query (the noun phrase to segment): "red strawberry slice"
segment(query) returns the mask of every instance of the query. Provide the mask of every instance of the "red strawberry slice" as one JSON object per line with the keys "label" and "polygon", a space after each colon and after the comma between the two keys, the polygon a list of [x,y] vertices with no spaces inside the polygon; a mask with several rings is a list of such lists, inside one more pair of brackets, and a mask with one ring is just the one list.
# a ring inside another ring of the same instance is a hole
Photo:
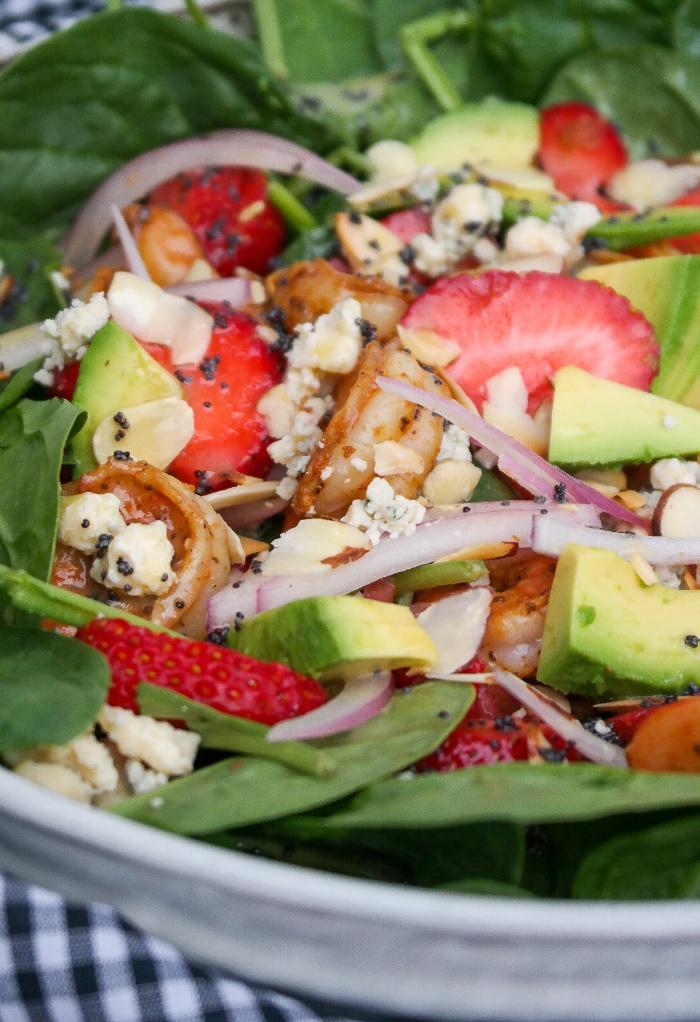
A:
{"label": "red strawberry slice", "polygon": [[[700,254],[700,233],[688,235],[671,240],[671,244],[676,248],[685,253],[690,254]],[[700,188],[696,188],[677,199],[669,205],[687,207],[700,206]]]}
{"label": "red strawberry slice", "polygon": [[261,274],[267,272],[270,260],[282,251],[285,235],[284,222],[279,210],[267,199],[267,179],[260,170],[228,166],[196,169],[187,173],[182,173],[158,186],[150,195],[149,203],[167,206],[176,211],[195,232],[211,265],[223,276],[231,276],[237,267],[243,267]]}
{"label": "red strawberry slice", "polygon": [[271,465],[266,449],[268,438],[264,421],[256,410],[257,402],[264,393],[280,380],[279,361],[256,333],[256,323],[249,317],[224,303],[219,305],[208,304],[204,306],[214,317],[215,324],[206,358],[198,365],[181,365],[174,371],[168,349],[152,345],[144,345],[153,356],[179,379],[183,386],[184,396],[194,413],[195,435],[169,467],[169,471],[183,481],[194,485],[201,494],[230,484],[228,474],[238,472],[264,476]]}
{"label": "red strawberry slice", "polygon": [[552,391],[549,380],[561,366],[575,365],[595,375],[648,391],[657,368],[659,349],[652,327],[640,313],[632,311],[628,301],[595,281],[587,281],[534,271],[522,275],[495,270],[475,276],[466,274],[439,280],[413,303],[401,321],[405,327],[429,329],[459,344],[463,352],[447,369],[480,408],[486,394],[486,380],[510,366],[520,367],[529,395],[529,410],[534,410]]}
{"label": "red strawberry slice", "polygon": [[431,234],[431,217],[421,206],[411,208],[396,211],[383,218],[381,222],[395,234],[406,244],[410,243],[417,234],[423,233]]}
{"label": "red strawberry slice", "polygon": [[222,712],[270,725],[311,711],[327,701],[325,690],[317,681],[298,674],[283,664],[262,662],[216,644],[173,637],[117,619],[98,619],[78,629],[77,638],[99,650],[109,661],[112,679],[107,699],[108,704],[137,712],[136,687],[142,681],[171,689],[186,697]]}
{"label": "red strawberry slice", "polygon": [[541,111],[539,161],[542,167],[554,180],[556,187],[570,197],[605,204],[604,208],[609,208],[610,202],[599,195],[599,188],[627,164],[627,154],[623,143],[616,129],[595,108],[579,102],[567,102],[553,105]]}
{"label": "red strawberry slice", "polygon": [[431,771],[448,772],[467,767],[485,764],[503,763],[529,759],[528,727],[506,717],[496,722],[466,718],[452,731],[437,750],[414,765],[419,773]]}
{"label": "red strawberry slice", "polygon": [[72,400],[76,385],[81,362],[74,362],[67,365],[62,369],[57,369],[53,371],[53,383],[50,389],[50,393],[52,397],[58,397],[67,400]]}

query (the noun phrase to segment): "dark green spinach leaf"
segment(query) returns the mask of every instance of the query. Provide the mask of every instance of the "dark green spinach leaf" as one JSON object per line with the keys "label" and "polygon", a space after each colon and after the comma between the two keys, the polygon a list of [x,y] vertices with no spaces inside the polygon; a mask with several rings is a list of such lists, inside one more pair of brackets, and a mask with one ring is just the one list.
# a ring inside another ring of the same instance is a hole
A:
{"label": "dark green spinach leaf", "polygon": [[12,374],[8,380],[0,383],[0,412],[4,411],[18,402],[34,384],[34,374],[40,369],[44,358],[38,358],[22,367]]}
{"label": "dark green spinach leaf", "polygon": [[[50,241],[38,237],[29,241],[10,241],[0,240],[0,261],[13,281],[10,292],[0,306],[0,333],[39,321],[54,315],[59,309],[55,288],[50,279],[51,272],[60,269],[62,264],[61,254]],[[7,200],[3,197],[3,207]]]}
{"label": "dark green spinach leaf", "polygon": [[580,899],[648,900],[687,898],[700,898],[700,816],[695,815],[660,825],[647,830],[618,837],[598,847],[583,860],[574,879],[571,896]]}
{"label": "dark green spinach leaf", "polygon": [[388,706],[376,717],[350,732],[312,743],[313,747],[330,754],[338,766],[333,776],[322,778],[305,776],[281,764],[258,758],[227,759],[168,784],[154,797],[152,792],[114,805],[112,811],[120,815],[182,834],[205,834],[259,823],[310,810],[337,800],[376,780],[396,773],[435,749],[463,717],[474,698],[473,687],[430,682],[406,691],[397,692]]}
{"label": "dark green spinach leaf", "polygon": [[254,47],[242,40],[151,10],[133,8],[92,15],[35,47],[13,62],[0,77],[0,237],[23,238],[30,232],[60,231],[99,183],[125,161],[149,149],[192,135],[223,127],[259,128],[322,149],[328,140],[326,130],[297,114],[289,98],[265,69]]}
{"label": "dark green spinach leaf", "polygon": [[676,49],[681,52],[687,53],[700,59],[700,0],[684,0],[676,12],[673,24],[673,42]]}
{"label": "dark green spinach leaf", "polygon": [[594,819],[615,814],[700,805],[700,777],[695,775],[645,772],[588,764],[547,767],[522,763],[475,767],[444,774],[424,774],[407,781],[392,779],[377,783],[354,796],[340,812],[323,817],[323,826],[330,828],[404,828],[453,826],[459,824],[499,820],[525,824]]}
{"label": "dark green spinach leaf", "polygon": [[68,439],[83,425],[85,414],[68,402],[58,399],[40,402],[25,399],[0,414],[0,478],[3,484],[0,494],[0,564],[23,569],[40,579],[49,579],[53,559],[59,511],[60,489],[59,477],[63,454]]}
{"label": "dark green spinach leaf", "polygon": [[686,154],[700,148],[700,58],[686,53],[676,53],[658,46],[638,45],[586,54],[573,60],[563,68],[552,82],[543,99],[544,104],[576,99],[589,103],[620,127],[631,155],[636,158],[662,153],[669,156]]}
{"label": "dark green spinach leaf", "polygon": [[109,665],[103,655],[88,645],[53,632],[31,627],[5,627],[0,630],[0,752],[14,751],[31,745],[49,743],[62,745],[79,735],[93,723],[105,699],[110,679]]}

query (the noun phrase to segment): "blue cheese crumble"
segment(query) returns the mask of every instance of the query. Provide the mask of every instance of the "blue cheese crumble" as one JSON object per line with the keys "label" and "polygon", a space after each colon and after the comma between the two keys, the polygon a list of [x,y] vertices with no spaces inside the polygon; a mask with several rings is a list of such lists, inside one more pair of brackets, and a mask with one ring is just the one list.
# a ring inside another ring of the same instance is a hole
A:
{"label": "blue cheese crumble", "polygon": [[425,516],[426,509],[422,504],[396,493],[387,480],[376,476],[368,486],[365,499],[355,499],[341,521],[364,530],[368,538],[374,546],[378,543],[383,533],[387,533],[393,538],[403,535],[412,535]]}

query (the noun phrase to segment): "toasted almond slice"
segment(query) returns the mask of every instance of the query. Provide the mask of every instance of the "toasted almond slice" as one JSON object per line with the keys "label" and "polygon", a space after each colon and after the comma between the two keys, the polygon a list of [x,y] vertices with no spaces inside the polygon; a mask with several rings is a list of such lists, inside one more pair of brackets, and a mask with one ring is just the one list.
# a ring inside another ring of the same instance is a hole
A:
{"label": "toasted almond slice", "polygon": [[468,396],[456,380],[444,367],[436,366],[436,374],[450,389],[453,399],[468,410],[475,414],[480,415],[480,412],[472,400]]}
{"label": "toasted almond slice", "polygon": [[430,329],[409,328],[398,325],[397,331],[400,342],[420,362],[439,368],[447,366],[456,360],[461,353],[461,348],[457,342],[444,338]]}
{"label": "toasted almond slice", "polygon": [[616,499],[629,509],[635,511],[641,509],[645,504],[645,498],[639,493],[637,491],[628,489],[621,491],[616,494]]}
{"label": "toasted almond slice", "polygon": [[242,536],[237,538],[239,538],[245,557],[244,559],[250,556],[269,550],[269,544],[248,537]]}
{"label": "toasted almond slice", "polygon": [[686,568],[681,579],[681,589],[688,590],[694,590],[698,589],[698,583],[696,577],[690,570]]}
{"label": "toasted almond slice", "polygon": [[273,542],[270,554],[262,566],[262,574],[268,576],[332,571],[335,565],[364,555],[373,545],[363,532],[354,526],[338,521],[322,519],[303,519]]}
{"label": "toasted almond slice", "polygon": [[422,474],[425,469],[424,460],[418,452],[397,441],[390,440],[373,445],[374,455],[374,471],[377,476],[390,476],[396,474]]}
{"label": "toasted almond slice", "polygon": [[700,489],[692,485],[686,484],[677,484],[664,491],[655,509],[652,521],[652,531],[655,535],[672,538],[681,538],[700,537]]}
{"label": "toasted almond slice", "polygon": [[277,481],[270,481],[256,480],[204,495],[204,499],[216,510],[220,510],[224,508],[242,505],[272,498],[276,496]]}
{"label": "toasted almond slice", "polygon": [[640,579],[645,585],[650,586],[658,583],[658,578],[654,570],[647,560],[639,553],[635,553],[629,558],[629,562]]}
{"label": "toasted almond slice", "polygon": [[185,283],[189,283],[215,279],[220,276],[208,261],[202,258],[196,258],[193,262],[184,280]]}
{"label": "toasted almond slice", "polygon": [[404,247],[402,240],[391,230],[369,216],[357,212],[352,214],[342,213],[336,214],[336,229],[344,255],[355,271],[365,271],[379,260],[388,256],[397,255]]}
{"label": "toasted almond slice", "polygon": [[515,408],[507,408],[484,402],[482,411],[484,420],[498,428],[540,456],[546,456],[549,444],[549,432],[546,422],[535,423],[534,419],[526,413]]}
{"label": "toasted almond slice", "polygon": [[436,559],[433,563],[440,563],[455,560],[491,560],[500,558],[516,553],[519,545],[515,542],[496,542],[494,543],[486,543],[463,548],[453,553]]}
{"label": "toasted almond slice", "polygon": [[619,492],[627,489],[627,478],[625,472],[621,470],[585,468],[576,473],[576,478],[580,479],[594,486],[602,492],[606,493],[611,490],[613,491],[612,495]]}
{"label": "toasted almond slice", "polygon": [[164,345],[171,349],[173,364],[177,365],[193,363],[198,364],[204,356],[209,346],[213,324],[213,317],[189,299],[165,291],[157,285],[125,271],[117,271],[106,295],[110,313],[121,327],[140,341]]}
{"label": "toasted almond slice", "polygon": [[423,495],[427,503],[432,506],[451,505],[458,505],[470,499],[482,475],[481,469],[472,463],[447,459],[437,463],[424,480],[422,488]]}
{"label": "toasted almond slice", "polygon": [[226,525],[228,550],[230,558],[232,564],[243,564],[246,559],[246,552],[241,538],[234,531],[230,526]]}
{"label": "toasted almond slice", "polygon": [[[174,397],[167,397],[122,409],[129,428],[123,431],[111,415],[106,416],[96,428],[93,438],[93,451],[99,464],[103,464],[119,450],[128,450],[133,461],[145,461],[159,469],[165,469],[183,449],[194,434],[194,416],[191,408],[184,400]],[[126,434],[118,440],[118,431]]]}

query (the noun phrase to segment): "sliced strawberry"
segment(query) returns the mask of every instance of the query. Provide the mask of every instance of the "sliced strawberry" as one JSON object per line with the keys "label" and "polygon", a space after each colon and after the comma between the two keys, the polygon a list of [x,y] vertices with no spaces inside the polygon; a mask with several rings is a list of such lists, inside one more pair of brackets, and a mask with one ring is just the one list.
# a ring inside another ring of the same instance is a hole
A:
{"label": "sliced strawberry", "polygon": [[270,260],[282,251],[285,235],[284,222],[279,210],[267,199],[267,179],[260,170],[228,166],[203,168],[180,174],[158,186],[149,196],[149,203],[166,206],[176,211],[195,232],[211,265],[223,276],[231,276],[238,266],[262,274],[268,271]]}
{"label": "sliced strawberry", "polygon": [[230,649],[207,642],[197,642],[160,633],[117,619],[98,619],[78,629],[77,638],[97,649],[105,655],[110,665],[112,680],[107,699],[108,704],[137,712],[136,687],[142,681],[171,689],[186,697],[225,713],[271,725],[279,721],[302,715],[327,702],[325,690],[318,682],[295,672],[283,664],[261,662]]}
{"label": "sliced strawberry", "polygon": [[[494,719],[510,716],[522,707],[511,695],[498,685],[486,683],[488,684],[476,684],[476,698],[469,711],[466,719],[475,720],[485,720],[491,723]],[[486,670],[486,666],[479,658],[475,658],[481,666],[474,669],[474,673]],[[459,673],[471,673],[467,668],[462,668]]]}
{"label": "sliced strawberry", "polygon": [[529,759],[528,727],[522,725],[508,717],[492,722],[467,718],[456,727],[436,751],[416,763],[415,768],[420,773],[429,771],[446,772],[477,765],[510,762]]}
{"label": "sliced strawberry", "polygon": [[[673,247],[687,254],[700,254],[700,233],[689,235],[670,240]],[[696,188],[669,204],[673,206],[683,206],[687,207],[700,206],[700,188]]]}
{"label": "sliced strawberry", "polygon": [[627,164],[627,154],[623,143],[614,126],[592,107],[580,102],[564,102],[541,110],[539,161],[542,167],[554,180],[556,187],[571,198],[589,201],[602,206],[606,211],[610,209],[610,202],[599,195],[599,188]]}
{"label": "sliced strawberry", "polygon": [[265,447],[268,439],[264,421],[256,410],[257,402],[265,392],[279,381],[280,371],[278,360],[256,333],[256,324],[251,318],[224,304],[204,306],[215,316],[215,325],[206,357],[199,366],[183,365],[174,370],[167,349],[145,344],[146,349],[182,382],[185,398],[194,411],[195,435],[169,467],[169,471],[183,481],[194,485],[200,493],[227,486],[230,473],[241,472],[253,475],[265,475],[271,464]]}
{"label": "sliced strawberry", "polygon": [[486,380],[510,366],[519,366],[526,384],[531,412],[553,391],[549,380],[560,367],[573,364],[595,375],[648,391],[658,365],[658,344],[650,324],[640,313],[632,311],[628,301],[600,283],[533,271],[522,275],[495,270],[475,276],[466,274],[439,280],[413,303],[401,321],[407,327],[429,329],[461,345],[462,353],[449,367],[450,373],[480,408],[486,394]]}
{"label": "sliced strawberry", "polygon": [[50,389],[51,396],[71,400],[74,392],[80,367],[80,362],[75,362],[67,364],[64,369],[57,369],[53,371],[53,383]]}
{"label": "sliced strawberry", "polygon": [[422,233],[431,234],[431,217],[422,207],[417,206],[408,209],[398,210],[383,218],[381,222],[395,234],[406,244],[410,244],[416,235]]}

